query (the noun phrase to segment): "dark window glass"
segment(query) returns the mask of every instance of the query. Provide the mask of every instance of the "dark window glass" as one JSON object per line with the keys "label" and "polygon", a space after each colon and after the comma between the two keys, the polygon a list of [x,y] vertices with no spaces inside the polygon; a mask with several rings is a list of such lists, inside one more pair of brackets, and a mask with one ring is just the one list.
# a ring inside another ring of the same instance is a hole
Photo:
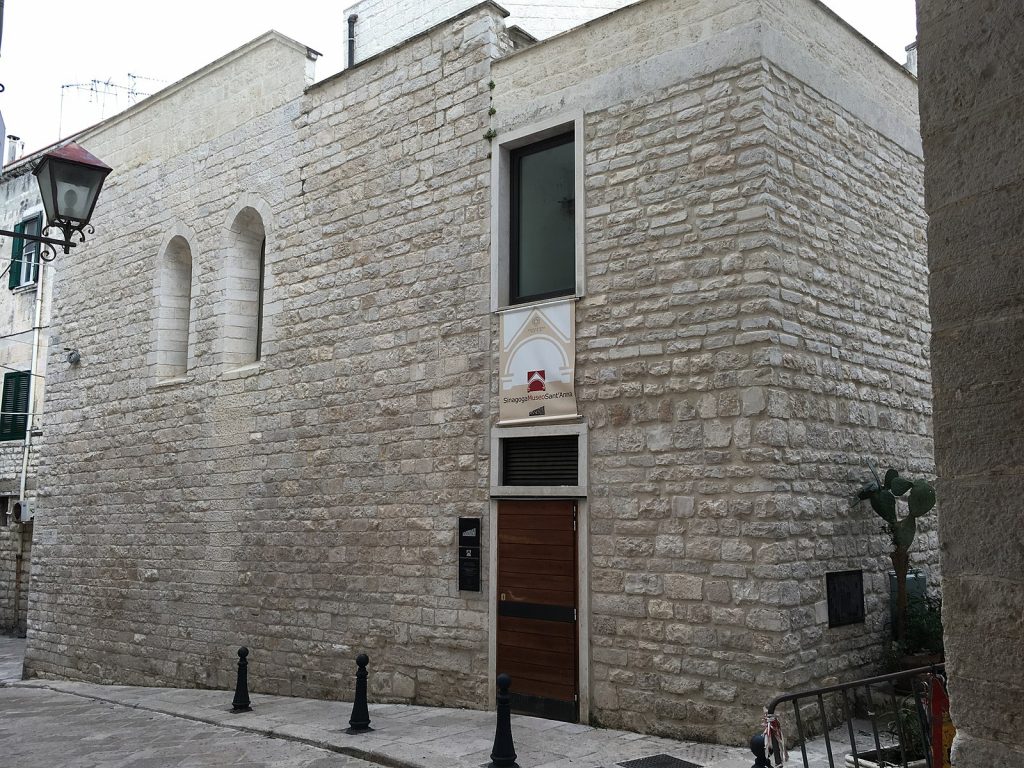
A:
{"label": "dark window glass", "polygon": [[511,154],[512,175],[511,183],[510,304],[575,293],[575,202],[574,141],[571,133],[515,150]]}
{"label": "dark window glass", "polygon": [[266,241],[264,237],[261,243],[261,248],[259,264],[259,273],[257,303],[256,333],[255,352],[255,361],[261,360],[263,333],[262,327],[264,318],[265,265],[265,249]]}

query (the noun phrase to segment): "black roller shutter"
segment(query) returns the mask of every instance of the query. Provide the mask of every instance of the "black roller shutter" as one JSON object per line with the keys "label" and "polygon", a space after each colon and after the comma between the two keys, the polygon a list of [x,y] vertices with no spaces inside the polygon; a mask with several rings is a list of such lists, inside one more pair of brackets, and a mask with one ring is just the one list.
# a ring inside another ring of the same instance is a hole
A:
{"label": "black roller shutter", "polygon": [[578,486],[578,435],[566,435],[535,437],[507,438],[502,440],[502,484],[512,486]]}

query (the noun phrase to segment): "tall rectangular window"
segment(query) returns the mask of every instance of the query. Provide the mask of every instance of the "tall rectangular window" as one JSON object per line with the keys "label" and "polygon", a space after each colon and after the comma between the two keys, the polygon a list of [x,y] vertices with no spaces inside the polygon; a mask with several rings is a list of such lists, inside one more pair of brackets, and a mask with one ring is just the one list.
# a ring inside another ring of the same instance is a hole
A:
{"label": "tall rectangular window", "polygon": [[[35,284],[38,278],[39,262],[39,243],[13,237],[11,263],[9,271],[9,288],[15,288]],[[14,226],[14,232],[38,236],[41,232],[42,217],[37,215]]]}
{"label": "tall rectangular window", "polygon": [[510,195],[509,303],[513,304],[573,294],[576,286],[575,241],[575,152],[574,133],[568,133],[512,150],[510,157],[511,172]]}
{"label": "tall rectangular window", "polygon": [[31,371],[11,371],[4,375],[2,394],[0,398],[0,441],[25,439],[31,383]]}

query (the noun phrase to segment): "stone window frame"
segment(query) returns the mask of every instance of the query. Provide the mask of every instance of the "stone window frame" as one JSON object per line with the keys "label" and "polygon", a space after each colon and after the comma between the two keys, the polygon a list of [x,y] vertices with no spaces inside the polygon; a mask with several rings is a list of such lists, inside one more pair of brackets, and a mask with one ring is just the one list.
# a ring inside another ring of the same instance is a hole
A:
{"label": "stone window frame", "polygon": [[[219,326],[218,355],[222,368],[221,377],[227,379],[243,377],[260,373],[265,367],[267,342],[269,334],[267,297],[272,285],[272,276],[269,270],[269,258],[274,246],[273,234],[274,220],[271,208],[259,197],[247,194],[240,197],[228,213],[225,222],[223,253],[217,282]],[[255,258],[257,260],[255,312],[251,314],[232,311],[238,302],[240,292],[244,293],[244,267]],[[239,342],[239,328],[255,331],[251,349]],[[256,246],[257,240],[250,236],[253,223],[258,223],[263,232]]]}
{"label": "stone window frame", "polygon": [[[588,428],[585,422],[558,424],[543,424],[509,427],[493,426],[490,433],[490,494],[492,498],[523,497],[582,498],[587,497],[588,477]],[[576,435],[578,448],[577,467],[577,486],[529,486],[505,485],[501,484],[502,444],[503,439],[522,437],[562,436],[563,435]]]}
{"label": "stone window frame", "polygon": [[510,284],[511,154],[513,150],[571,132],[573,132],[575,169],[575,207],[574,214],[575,258],[575,293],[565,295],[579,298],[585,296],[585,267],[584,226],[585,221],[584,162],[585,155],[584,138],[584,113],[580,111],[564,112],[499,133],[492,148],[491,181],[490,308],[492,312],[512,306],[521,307],[552,300],[544,299],[534,302],[525,302],[513,305],[509,303]]}
{"label": "stone window frame", "polygon": [[[168,230],[159,248],[156,267],[154,271],[151,351],[148,360],[153,386],[169,386],[187,382],[196,364],[195,349],[199,287],[199,263],[196,232],[181,222],[175,222]],[[184,243],[190,262],[187,323],[185,329],[186,337],[184,366],[175,364],[172,371],[167,359],[171,351],[180,353],[180,349],[170,349],[168,344],[166,291],[168,278],[172,277],[169,259],[175,258],[175,251]]]}

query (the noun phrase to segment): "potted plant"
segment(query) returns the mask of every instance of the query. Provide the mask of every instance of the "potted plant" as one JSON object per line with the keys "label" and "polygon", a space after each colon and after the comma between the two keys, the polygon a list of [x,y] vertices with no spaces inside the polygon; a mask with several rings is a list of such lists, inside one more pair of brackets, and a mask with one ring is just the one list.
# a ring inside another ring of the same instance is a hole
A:
{"label": "potted plant", "polygon": [[[908,622],[907,575],[909,567],[909,553],[916,534],[917,519],[930,511],[936,503],[935,489],[925,479],[909,480],[900,476],[897,470],[890,468],[881,480],[873,464],[868,463],[873,480],[862,487],[852,503],[852,507],[867,499],[872,508],[883,520],[893,548],[890,555],[897,582],[896,623],[894,630],[895,639],[900,648],[904,649],[908,632]],[[907,501],[907,513],[901,517],[898,502],[901,498]]]}
{"label": "potted plant", "polygon": [[901,652],[909,668],[913,668],[941,662],[944,653],[942,618],[942,601],[940,596],[928,596],[910,601],[908,606],[906,634],[900,647]]}
{"label": "potted plant", "polygon": [[921,768],[927,768],[928,762],[926,755],[927,742],[924,737],[922,720],[912,696],[901,700],[895,711],[890,713],[887,721],[885,731],[888,736],[887,745],[878,750],[873,747],[857,752],[855,758],[853,754],[847,754],[845,760],[846,768]]}

